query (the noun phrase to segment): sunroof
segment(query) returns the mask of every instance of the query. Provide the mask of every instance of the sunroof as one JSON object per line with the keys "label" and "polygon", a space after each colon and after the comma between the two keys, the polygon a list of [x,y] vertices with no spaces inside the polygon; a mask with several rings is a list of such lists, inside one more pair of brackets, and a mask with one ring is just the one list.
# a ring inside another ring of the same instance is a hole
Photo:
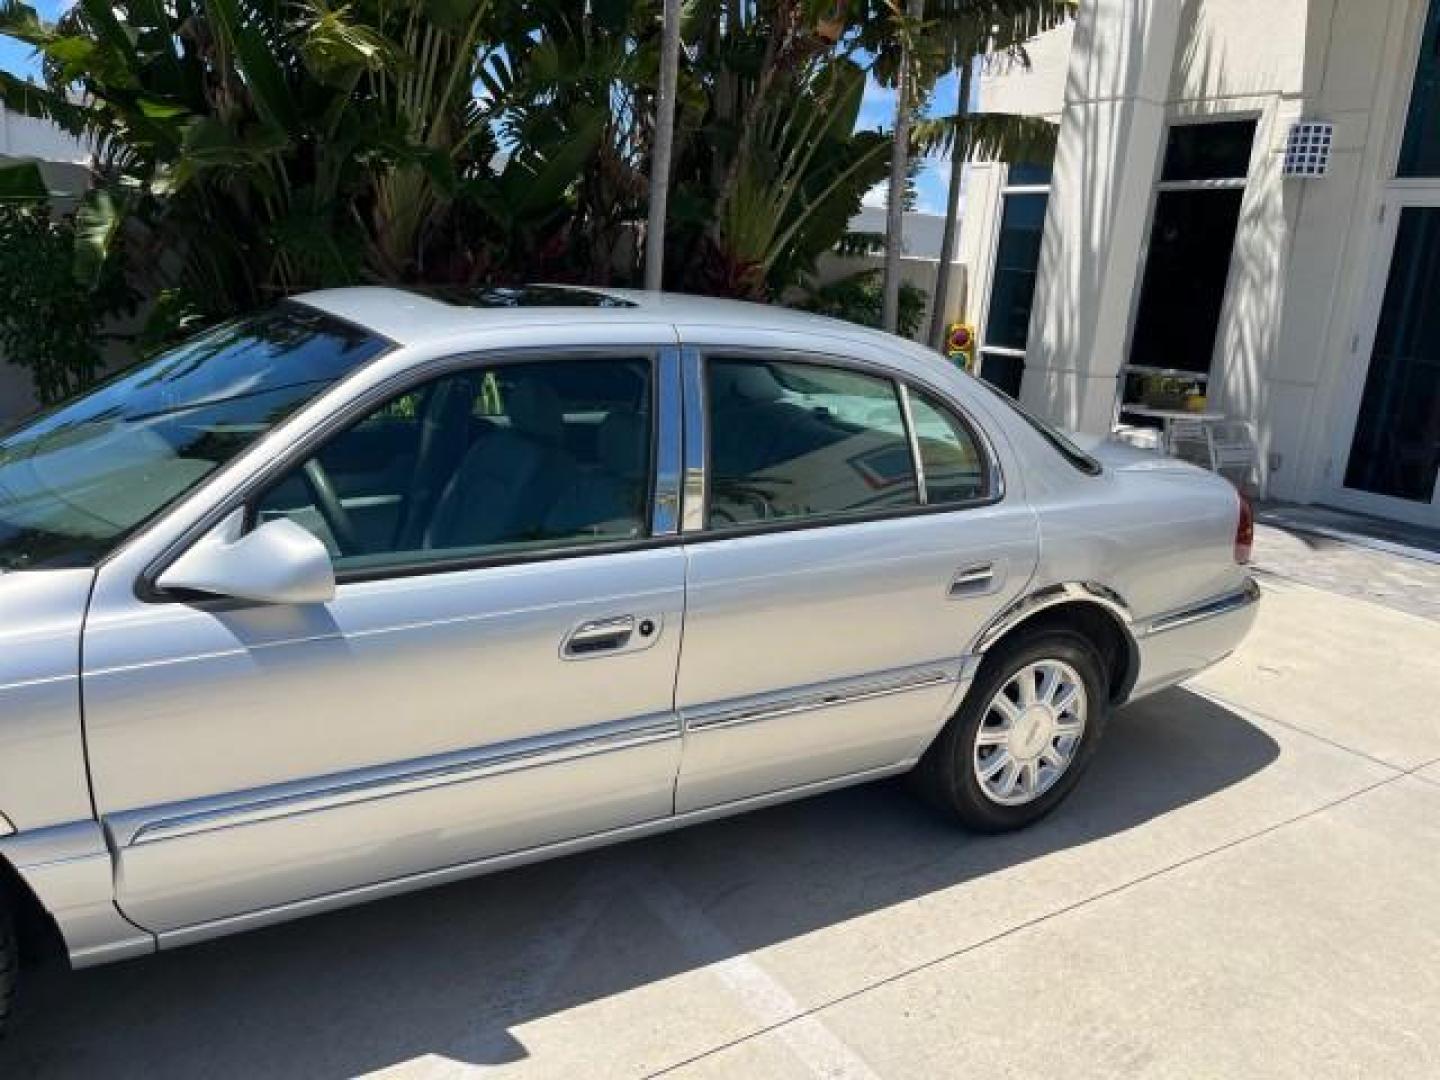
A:
{"label": "sunroof", "polygon": [[632,302],[584,288],[554,285],[526,285],[522,286],[491,286],[475,288],[450,287],[420,290],[453,305],[492,308],[571,307],[594,308],[631,308],[637,306]]}

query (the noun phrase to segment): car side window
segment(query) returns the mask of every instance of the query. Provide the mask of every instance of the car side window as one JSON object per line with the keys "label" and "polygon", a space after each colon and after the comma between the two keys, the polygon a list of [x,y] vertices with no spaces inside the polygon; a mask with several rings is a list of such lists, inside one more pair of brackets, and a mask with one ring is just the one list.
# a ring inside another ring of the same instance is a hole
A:
{"label": "car side window", "polygon": [[642,359],[576,358],[502,364],[445,375],[395,396],[334,437],[269,488],[254,505],[255,521],[287,517],[309,530],[326,545],[338,569],[373,569],[495,554],[521,553],[641,537],[647,530],[651,464],[651,363]]}
{"label": "car side window", "polygon": [[919,506],[918,487],[896,384],[892,380],[825,365],[752,359],[711,358],[706,364],[706,399],[710,445],[708,527],[719,530],[768,522],[809,519]]}
{"label": "car side window", "polygon": [[911,389],[909,393],[910,410],[925,482],[927,504],[967,503],[985,499],[992,495],[989,470],[977,437],[969,424],[927,394]]}

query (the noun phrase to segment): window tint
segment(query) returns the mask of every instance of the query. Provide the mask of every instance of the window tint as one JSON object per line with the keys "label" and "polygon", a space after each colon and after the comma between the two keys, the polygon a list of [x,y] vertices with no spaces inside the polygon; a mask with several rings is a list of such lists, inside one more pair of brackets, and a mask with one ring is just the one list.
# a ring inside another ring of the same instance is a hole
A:
{"label": "window tint", "polygon": [[1256,124],[1255,120],[1231,120],[1172,125],[1169,129],[1161,178],[1162,182],[1226,179],[1242,179],[1247,176]]}
{"label": "window tint", "polygon": [[988,470],[974,433],[962,420],[924,394],[911,391],[910,405],[925,481],[927,505],[974,501],[990,496]]}
{"label": "window tint", "polygon": [[102,385],[25,423],[0,441],[0,571],[91,565],[151,519],[320,393],[388,348],[389,343],[358,328],[299,305],[285,305],[269,313],[219,326],[121,373]]}
{"label": "window tint", "polygon": [[447,375],[391,399],[332,440],[268,491],[257,504],[258,520],[289,517],[324,541],[339,569],[368,569],[461,557],[537,550],[638,537],[645,534],[650,474],[650,363],[642,360],[579,359],[520,363]]}
{"label": "window tint", "polygon": [[706,364],[710,441],[710,484],[709,527],[723,529],[759,522],[837,515],[919,505],[909,446],[895,385],[889,380],[824,366],[745,360],[711,360]]}

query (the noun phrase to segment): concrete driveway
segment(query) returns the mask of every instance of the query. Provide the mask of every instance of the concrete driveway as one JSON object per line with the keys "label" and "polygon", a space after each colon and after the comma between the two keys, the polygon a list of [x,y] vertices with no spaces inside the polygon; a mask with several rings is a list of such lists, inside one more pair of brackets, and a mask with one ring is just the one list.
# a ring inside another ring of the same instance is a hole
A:
{"label": "concrete driveway", "polygon": [[2,1077],[468,1077],[473,1075],[594,1077],[1321,1076],[1440,1075],[1440,711],[1440,622],[1292,581],[1281,567],[1264,574],[1267,594],[1256,633],[1239,654],[1192,684],[1119,712],[1091,772],[1067,806],[1040,827],[1005,838],[973,838],[938,823],[894,784],[874,785],[662,837],[90,972],[36,971],[24,989],[16,1033],[0,1053]]}

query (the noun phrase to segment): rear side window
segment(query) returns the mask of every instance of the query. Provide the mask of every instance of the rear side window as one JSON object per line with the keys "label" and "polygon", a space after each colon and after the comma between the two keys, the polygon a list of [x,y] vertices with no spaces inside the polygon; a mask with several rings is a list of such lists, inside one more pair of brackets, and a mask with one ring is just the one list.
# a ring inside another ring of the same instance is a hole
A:
{"label": "rear side window", "polygon": [[897,388],[891,380],[829,366],[746,359],[712,359],[706,363],[706,400],[710,438],[708,528],[720,530],[760,523],[816,519],[919,506],[918,487]]}
{"label": "rear side window", "polygon": [[1014,399],[982,379],[975,379],[976,383],[988,391],[1008,409],[1016,414],[1025,422],[1074,468],[1088,476],[1099,476],[1104,469],[1099,461],[1087,454],[1062,433],[1039,419],[1019,405]]}
{"label": "rear side window", "polygon": [[989,498],[993,493],[990,489],[990,473],[976,436],[968,424],[928,395],[912,389],[909,393],[911,418],[914,423],[917,445],[923,471],[927,504],[969,503]]}

